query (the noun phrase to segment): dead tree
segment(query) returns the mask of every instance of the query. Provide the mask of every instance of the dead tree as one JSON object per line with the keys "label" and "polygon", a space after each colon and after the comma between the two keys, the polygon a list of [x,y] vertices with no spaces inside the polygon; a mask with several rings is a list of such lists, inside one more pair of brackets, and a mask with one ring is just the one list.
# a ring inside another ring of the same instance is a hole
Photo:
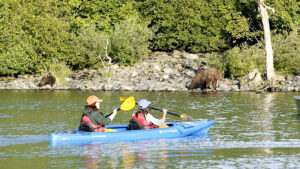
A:
{"label": "dead tree", "polygon": [[262,17],[262,21],[264,32],[264,43],[266,55],[266,64],[267,78],[270,85],[272,86],[273,83],[275,79],[274,80],[275,76],[273,61],[273,52],[272,45],[270,28],[268,10],[269,10],[273,13],[275,13],[275,9],[265,5],[264,0],[258,0],[258,8],[260,15],[261,19]]}

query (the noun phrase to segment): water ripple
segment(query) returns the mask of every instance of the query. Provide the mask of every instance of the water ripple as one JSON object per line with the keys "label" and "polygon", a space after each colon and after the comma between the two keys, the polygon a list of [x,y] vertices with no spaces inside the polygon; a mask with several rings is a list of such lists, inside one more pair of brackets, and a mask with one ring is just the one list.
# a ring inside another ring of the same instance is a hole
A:
{"label": "water ripple", "polygon": [[35,143],[44,142],[48,142],[49,138],[49,136],[47,135],[0,135],[0,146],[5,146],[21,144]]}

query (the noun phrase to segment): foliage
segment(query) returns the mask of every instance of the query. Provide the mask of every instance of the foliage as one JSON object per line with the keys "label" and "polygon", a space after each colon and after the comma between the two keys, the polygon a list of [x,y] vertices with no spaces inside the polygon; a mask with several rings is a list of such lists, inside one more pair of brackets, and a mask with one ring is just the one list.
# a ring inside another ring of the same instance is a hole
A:
{"label": "foliage", "polygon": [[85,67],[94,67],[94,68],[102,66],[102,61],[107,61],[106,55],[111,58],[113,62],[123,65],[128,65],[135,62],[141,57],[147,53],[148,49],[148,42],[152,35],[152,31],[147,28],[146,24],[139,21],[138,16],[132,16],[127,19],[115,25],[113,30],[109,34],[107,33],[97,31],[96,26],[93,24],[85,29],[79,34],[78,39],[77,45],[81,47],[78,49],[83,61],[82,64]]}
{"label": "foliage", "polygon": [[248,28],[246,23],[247,21],[235,7],[235,0],[229,0],[225,1],[213,0],[207,1],[189,0],[179,2],[175,0],[149,0],[139,3],[139,10],[145,18],[151,21],[150,27],[157,28],[152,43],[152,48],[155,50],[171,51],[177,49],[185,50],[191,52],[202,52],[217,51],[227,47],[228,49],[231,39],[239,39],[248,36]]}
{"label": "foliage", "polygon": [[271,0],[267,0],[266,3],[275,9],[275,13],[271,15],[270,20],[271,25],[273,28],[275,33],[276,32],[283,33],[287,31],[289,32],[296,31],[300,31],[300,1],[296,0],[287,0],[289,1],[279,0],[275,1]]}
{"label": "foliage", "polygon": [[27,72],[33,72],[35,68],[34,69],[34,65],[37,61],[33,58],[28,56],[32,55],[30,54],[35,54],[33,50],[27,50],[34,48],[28,43],[25,41],[21,40],[18,42],[23,42],[21,43],[13,44],[10,46],[6,46],[6,48],[7,52],[0,54],[0,71],[2,75],[22,74],[24,74]]}
{"label": "foliage", "polygon": [[225,72],[225,76],[233,78],[239,78],[247,74],[252,70],[255,68],[258,68],[260,72],[264,73],[265,71],[264,66],[265,68],[265,61],[264,50],[260,44],[255,45],[250,47],[250,46],[244,44],[240,47],[234,47],[233,49],[229,50],[224,53],[220,55],[212,54],[214,55],[209,56],[208,61],[209,59],[209,66],[224,70]]}
{"label": "foliage", "polygon": [[49,65],[49,73],[55,77],[57,81],[63,83],[63,84],[65,83],[65,79],[71,75],[72,73],[71,69],[63,62],[55,61],[53,61],[52,64]]}
{"label": "foliage", "polygon": [[[172,0],[109,0],[105,1],[93,0],[46,0],[42,1],[34,0],[0,0],[0,75],[12,75],[41,72],[55,61],[63,62],[73,69],[96,68],[101,65],[100,58],[105,60],[105,48],[108,40],[109,45],[107,51],[109,56],[118,64],[129,65],[135,62],[146,53],[147,48],[154,50],[171,51],[175,49],[194,53],[201,52],[222,52],[232,48],[222,56],[214,55],[215,61],[210,64],[217,64],[218,60],[226,60],[227,65],[221,64],[230,76],[240,76],[248,70],[243,66],[247,61],[263,68],[265,62],[258,59],[258,54],[252,54],[250,50],[256,50],[254,44],[260,43],[263,38],[261,19],[258,15],[257,0],[184,0],[180,1]],[[274,37],[275,41],[274,48],[274,66],[279,72],[288,73],[299,70],[298,42],[299,35],[294,35],[300,32],[300,2],[296,0],[265,0],[267,5],[275,8],[275,14],[270,14],[270,25],[274,35],[288,33],[283,36]],[[250,56],[257,58],[251,61]],[[260,52],[261,47],[256,47]],[[239,48],[233,46],[240,46],[245,45]],[[229,63],[231,61],[236,63]]]}
{"label": "foliage", "polygon": [[92,24],[95,24],[98,30],[106,33],[110,32],[113,26],[123,20],[126,20],[128,16],[137,15],[137,13],[133,6],[132,1],[124,0],[109,0],[105,1],[99,0],[88,0],[90,1],[82,0],[67,0],[63,5],[70,10],[65,11],[70,17],[70,22],[72,26],[72,30],[75,31],[79,30],[82,28],[88,27]]}
{"label": "foliage", "polygon": [[30,73],[39,72],[43,70],[45,64],[50,64],[52,60],[57,59],[67,61],[75,57],[73,46],[71,45],[73,36],[68,31],[68,25],[62,20],[55,17],[51,14],[50,6],[51,6],[49,1],[38,1],[35,3],[31,3],[24,1],[19,2],[11,0],[7,0],[1,7],[0,14],[1,18],[0,23],[0,43],[4,48],[1,49],[0,56],[4,63],[1,67],[0,73],[5,75],[10,74]]}
{"label": "foliage", "polygon": [[113,61],[118,63],[122,65],[126,65],[131,64],[138,60],[138,59],[146,54],[148,50],[148,41],[151,39],[152,35],[152,31],[148,28],[147,28],[146,24],[141,22],[136,16],[132,16],[127,19],[119,24],[116,24],[110,36],[110,44],[109,55],[112,57]]}
{"label": "foliage", "polygon": [[273,36],[273,40],[274,58],[274,66],[276,71],[283,74],[290,74],[294,72],[300,72],[300,35],[295,31],[290,34],[285,33],[284,35],[277,35]]}
{"label": "foliage", "polygon": [[[257,67],[262,74],[266,74],[266,70],[265,53],[262,41],[252,46],[244,45],[237,47],[232,48],[234,49],[229,50],[222,54],[213,54],[208,57],[209,66],[214,67],[221,69],[225,71],[225,75],[231,77],[241,77],[249,73],[253,69]],[[300,72],[300,36],[295,31],[290,34],[286,34],[282,35],[279,34],[274,36],[272,40],[274,52],[274,63],[275,71],[279,73],[286,74],[290,74],[294,72]]]}
{"label": "foliage", "polygon": [[105,48],[107,44],[108,42],[109,44],[109,35],[103,32],[100,32],[96,31],[96,29],[95,24],[91,24],[90,26],[81,31],[80,35],[79,33],[77,44],[78,48],[78,52],[80,56],[81,60],[77,60],[78,65],[79,63],[79,68],[85,67],[89,67],[93,68],[98,66],[99,59],[105,60]]}

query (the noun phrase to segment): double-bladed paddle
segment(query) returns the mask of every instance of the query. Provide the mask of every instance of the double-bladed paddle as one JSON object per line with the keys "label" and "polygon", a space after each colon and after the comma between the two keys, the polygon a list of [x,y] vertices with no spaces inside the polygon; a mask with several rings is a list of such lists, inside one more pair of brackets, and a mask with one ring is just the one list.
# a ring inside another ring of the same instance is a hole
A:
{"label": "double-bladed paddle", "polygon": [[[176,113],[167,111],[167,113],[178,117],[182,119],[190,120],[191,121],[195,121],[191,116],[184,114],[180,114],[180,115]],[[162,109],[154,107],[150,107],[151,109],[159,111],[162,111]],[[125,97],[120,97],[121,102],[122,101],[126,101],[127,98]],[[135,104],[137,104],[136,102]]]}
{"label": "double-bladed paddle", "polygon": [[[123,101],[119,108],[118,107],[117,111],[121,110],[128,111],[134,108],[136,103],[135,100],[136,99],[132,96],[128,98],[122,97],[120,97],[120,100]],[[106,117],[110,116],[113,112],[105,116]]]}
{"label": "double-bladed paddle", "polygon": [[[178,117],[182,119],[186,119],[191,121],[195,121],[191,116],[184,114],[180,114],[180,115],[176,113],[167,111],[167,113]],[[162,109],[154,107],[149,107],[154,110],[161,111],[162,113]]]}

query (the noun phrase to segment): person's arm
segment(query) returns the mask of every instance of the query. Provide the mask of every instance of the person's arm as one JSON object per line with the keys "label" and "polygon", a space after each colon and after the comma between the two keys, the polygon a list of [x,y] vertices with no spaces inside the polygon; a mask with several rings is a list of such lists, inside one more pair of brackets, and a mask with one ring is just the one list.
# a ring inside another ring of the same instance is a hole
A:
{"label": "person's arm", "polygon": [[167,109],[162,109],[163,115],[161,119],[162,123],[165,123],[166,113],[167,115]]}
{"label": "person's arm", "polygon": [[109,118],[105,118],[105,117],[102,113],[98,112],[96,113],[92,113],[90,116],[91,121],[95,120],[93,121],[95,121],[97,125],[103,125],[105,126],[110,124],[112,120]]}
{"label": "person's arm", "polygon": [[146,116],[146,120],[149,122],[153,123],[155,125],[159,125],[157,126],[162,125],[163,125],[163,123],[161,119],[157,119],[150,114],[149,112]]}
{"label": "person's arm", "polygon": [[117,109],[114,109],[113,112],[109,117],[111,120],[112,121],[116,115],[117,113]]}

